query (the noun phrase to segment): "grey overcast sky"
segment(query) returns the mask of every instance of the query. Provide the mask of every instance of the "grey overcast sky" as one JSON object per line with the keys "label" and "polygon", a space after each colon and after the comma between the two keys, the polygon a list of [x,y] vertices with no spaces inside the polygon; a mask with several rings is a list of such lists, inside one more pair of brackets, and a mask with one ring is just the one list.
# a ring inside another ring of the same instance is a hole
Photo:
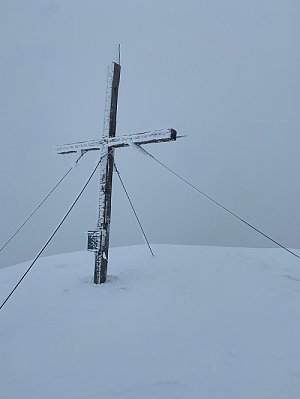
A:
{"label": "grey overcast sky", "polygon": [[[0,0],[0,88],[1,172],[0,243],[5,241],[74,161],[72,156],[58,156],[53,152],[54,145],[99,137],[102,133],[107,66],[116,59],[118,42],[122,45],[122,70],[119,101],[118,134],[172,127],[187,137],[177,142],[147,146],[148,150],[217,200],[284,244],[300,249],[299,165],[300,35],[300,0],[187,0],[183,1],[145,0],[102,1],[98,0]],[[130,149],[119,149],[115,158],[151,242],[160,243],[236,246],[269,246],[268,242],[186,187],[148,158]],[[97,153],[86,156],[49,202],[34,218],[13,243],[0,254],[0,262],[3,266],[32,258],[58,223],[95,164]],[[81,250],[86,247],[86,231],[95,227],[97,212],[97,181],[95,177],[78,205],[45,253],[49,254]],[[111,244],[115,246],[142,243],[141,235],[118,181],[114,180]]]}

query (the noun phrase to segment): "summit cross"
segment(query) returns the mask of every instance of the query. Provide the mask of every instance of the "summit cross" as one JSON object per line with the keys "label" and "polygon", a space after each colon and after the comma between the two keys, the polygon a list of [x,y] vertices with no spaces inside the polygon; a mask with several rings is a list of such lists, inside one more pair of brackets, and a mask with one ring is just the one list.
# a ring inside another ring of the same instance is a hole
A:
{"label": "summit cross", "polygon": [[82,155],[88,151],[101,150],[103,156],[100,165],[100,180],[99,203],[97,227],[95,231],[88,231],[88,250],[95,252],[94,284],[106,283],[107,278],[107,273],[109,249],[109,240],[111,213],[112,187],[112,181],[114,166],[114,154],[115,148],[152,143],[157,143],[171,141],[175,141],[177,137],[177,132],[173,129],[157,130],[120,136],[116,136],[117,105],[121,66],[117,63],[112,63],[108,76],[107,83],[104,117],[104,129],[102,138],[57,146],[55,151],[59,154],[63,154],[78,153]]}

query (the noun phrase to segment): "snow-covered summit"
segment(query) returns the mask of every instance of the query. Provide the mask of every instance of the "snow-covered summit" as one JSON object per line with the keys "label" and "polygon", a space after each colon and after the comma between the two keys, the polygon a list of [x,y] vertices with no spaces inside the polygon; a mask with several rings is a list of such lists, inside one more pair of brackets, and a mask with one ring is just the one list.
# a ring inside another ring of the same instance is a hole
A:
{"label": "snow-covered summit", "polygon": [[[280,249],[254,249],[157,245],[153,247],[157,256],[153,261],[145,246],[113,248],[110,256],[109,283],[97,286],[92,283],[93,265],[93,254],[84,252],[53,256],[40,259],[15,294],[0,313],[0,399],[170,399],[300,399],[300,264]],[[0,296],[1,302],[29,264],[25,263],[0,270]]]}

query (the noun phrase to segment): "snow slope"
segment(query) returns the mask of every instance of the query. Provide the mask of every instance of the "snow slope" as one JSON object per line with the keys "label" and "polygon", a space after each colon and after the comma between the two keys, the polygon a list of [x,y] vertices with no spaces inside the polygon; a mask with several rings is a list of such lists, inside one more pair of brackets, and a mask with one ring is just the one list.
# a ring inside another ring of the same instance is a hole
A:
{"label": "snow slope", "polygon": [[[152,261],[145,246],[116,248],[111,250],[109,283],[95,286],[91,281],[93,266],[93,254],[80,252],[43,258],[37,263],[21,286],[0,313],[0,399],[7,399],[180,399],[300,399],[300,262],[279,249],[254,249],[155,245],[156,258]],[[29,263],[0,269],[0,296],[1,302]]]}

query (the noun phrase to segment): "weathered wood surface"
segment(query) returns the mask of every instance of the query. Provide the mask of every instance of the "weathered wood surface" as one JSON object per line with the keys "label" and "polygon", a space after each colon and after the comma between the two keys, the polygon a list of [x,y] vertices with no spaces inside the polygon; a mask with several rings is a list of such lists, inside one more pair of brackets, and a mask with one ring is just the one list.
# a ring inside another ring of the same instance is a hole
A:
{"label": "weathered wood surface", "polygon": [[[107,156],[103,158],[100,173],[100,188],[99,205],[98,224],[97,226],[100,231],[100,237],[99,248],[95,255],[94,283],[97,284],[106,282],[107,278],[107,268],[109,252],[109,241],[110,229],[111,211],[112,189],[112,183],[114,159],[114,148],[106,148]],[[116,133],[117,110],[118,90],[119,89],[120,73],[121,68],[119,64],[113,63],[112,80],[108,81],[106,105],[104,120],[104,137],[108,136],[110,138],[115,137]]]}

